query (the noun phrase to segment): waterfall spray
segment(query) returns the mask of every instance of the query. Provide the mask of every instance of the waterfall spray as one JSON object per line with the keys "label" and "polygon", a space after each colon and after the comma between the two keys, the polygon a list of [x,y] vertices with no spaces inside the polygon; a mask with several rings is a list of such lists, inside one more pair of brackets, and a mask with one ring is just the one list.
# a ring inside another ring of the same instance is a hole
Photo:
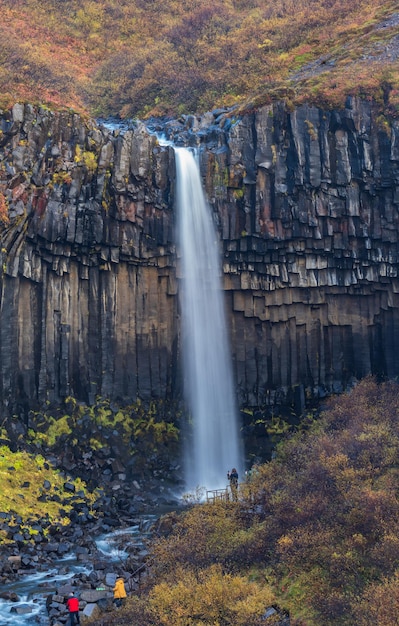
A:
{"label": "waterfall spray", "polygon": [[182,338],[186,395],[193,423],[192,443],[186,453],[186,479],[188,488],[205,487],[209,489],[224,488],[227,482],[226,472],[233,467],[242,467],[237,410],[234,396],[232,370],[224,308],[223,292],[221,283],[218,238],[202,188],[198,165],[192,152],[185,148],[175,148],[177,181],[177,197],[182,276],[181,302],[182,316]]}

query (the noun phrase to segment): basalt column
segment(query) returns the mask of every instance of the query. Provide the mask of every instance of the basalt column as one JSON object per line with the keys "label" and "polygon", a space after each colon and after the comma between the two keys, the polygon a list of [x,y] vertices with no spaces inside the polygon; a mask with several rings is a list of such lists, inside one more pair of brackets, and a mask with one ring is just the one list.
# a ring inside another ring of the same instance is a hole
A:
{"label": "basalt column", "polygon": [[218,216],[224,242],[224,275],[235,364],[236,383],[241,403],[255,405],[294,402],[297,394],[319,397],[332,391],[340,391],[355,380],[371,373],[380,376],[396,377],[399,373],[398,238],[399,124],[384,125],[370,104],[351,98],[344,110],[330,112],[304,106],[292,111],[280,103],[266,107],[232,125],[225,145],[210,146],[207,161],[207,188]]}
{"label": "basalt column", "polygon": [[[351,98],[341,110],[327,111],[306,105],[293,109],[280,102],[240,116],[231,111],[214,111],[199,117],[190,116],[157,125],[182,144],[200,145],[201,175],[220,235],[227,322],[233,360],[234,383],[240,405],[288,404],[342,389],[368,373],[390,377],[399,376],[398,238],[399,228],[399,124],[386,119],[372,103]],[[122,130],[109,131],[70,112],[54,113],[27,105],[18,105],[0,117],[0,402],[13,414],[21,407],[45,400],[60,401],[69,394],[89,402],[98,394],[121,400],[181,397],[181,379],[178,258],[175,243],[175,166],[172,148],[160,145],[139,121]]]}
{"label": "basalt column", "polygon": [[179,382],[177,351],[179,330],[176,292],[172,185],[174,176],[174,151],[160,149],[139,123],[122,134],[100,129],[72,114],[57,114],[27,106],[15,105],[11,115],[2,118],[1,180],[0,199],[8,211],[1,228],[0,389],[2,405],[12,413],[20,414],[28,407],[44,401],[59,402],[69,395],[91,403],[97,394],[129,403],[137,399],[166,398],[176,395]]}

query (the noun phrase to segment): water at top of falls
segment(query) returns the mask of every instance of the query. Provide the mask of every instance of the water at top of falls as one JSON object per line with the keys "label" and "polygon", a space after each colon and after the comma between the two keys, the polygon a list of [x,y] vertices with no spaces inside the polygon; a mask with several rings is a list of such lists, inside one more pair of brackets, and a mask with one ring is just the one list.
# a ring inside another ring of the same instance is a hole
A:
{"label": "water at top of falls", "polygon": [[186,455],[186,480],[188,488],[204,487],[208,489],[224,488],[227,484],[227,471],[235,467],[240,471],[243,466],[238,424],[238,415],[234,393],[231,359],[224,306],[224,295],[221,278],[221,266],[218,235],[202,187],[198,164],[192,152],[185,148],[175,148],[176,164],[178,224],[182,279],[181,300],[182,322],[182,339],[186,396],[193,423],[192,443]]}

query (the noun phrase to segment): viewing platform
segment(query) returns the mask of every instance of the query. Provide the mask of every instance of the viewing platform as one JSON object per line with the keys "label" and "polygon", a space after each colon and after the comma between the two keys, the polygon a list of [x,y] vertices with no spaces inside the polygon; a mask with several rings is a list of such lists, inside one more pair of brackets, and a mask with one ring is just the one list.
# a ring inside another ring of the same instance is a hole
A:
{"label": "viewing platform", "polygon": [[240,483],[236,488],[234,493],[230,486],[226,486],[226,487],[222,489],[208,490],[206,492],[206,503],[224,502],[235,501],[238,499],[238,495],[240,486]]}

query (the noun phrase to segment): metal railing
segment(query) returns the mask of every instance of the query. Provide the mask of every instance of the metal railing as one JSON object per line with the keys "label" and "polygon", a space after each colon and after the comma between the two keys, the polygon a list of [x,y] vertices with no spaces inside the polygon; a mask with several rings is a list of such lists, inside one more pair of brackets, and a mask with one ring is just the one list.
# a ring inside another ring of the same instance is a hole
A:
{"label": "metal railing", "polygon": [[207,503],[237,501],[240,484],[233,486],[227,486],[223,489],[209,490],[206,491],[206,499]]}
{"label": "metal railing", "polygon": [[219,501],[226,502],[230,500],[229,496],[230,496],[228,487],[227,487],[223,489],[209,490],[206,491],[206,501],[209,503],[213,503]]}

